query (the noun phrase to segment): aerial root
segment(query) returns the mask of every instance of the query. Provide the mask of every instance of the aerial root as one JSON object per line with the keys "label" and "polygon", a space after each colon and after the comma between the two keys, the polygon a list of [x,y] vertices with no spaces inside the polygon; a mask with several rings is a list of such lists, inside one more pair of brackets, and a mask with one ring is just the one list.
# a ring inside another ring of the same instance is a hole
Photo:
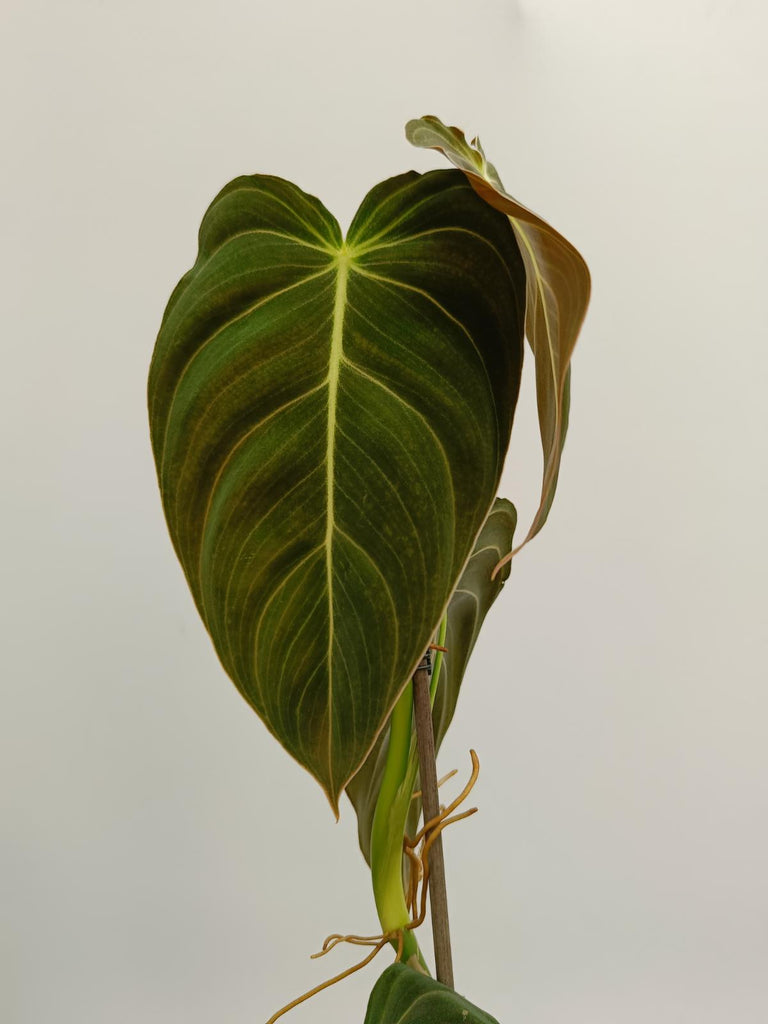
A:
{"label": "aerial root", "polygon": [[[438,780],[437,785],[439,788],[446,782],[457,774],[458,774],[458,769],[453,769]],[[422,791],[418,790],[413,793],[412,800],[419,799],[422,795]]]}
{"label": "aerial root", "polygon": [[472,763],[472,772],[466,785],[459,795],[446,808],[442,809],[438,815],[426,822],[422,828],[413,839],[406,838],[405,843],[414,849],[428,833],[439,827],[444,820],[465,800],[473,788],[479,775],[479,760],[475,751],[470,749],[470,755]]}
{"label": "aerial root", "polygon": [[[289,1011],[325,989],[341,981],[368,965],[387,943],[395,937],[397,933],[385,933],[375,945],[373,949],[362,961],[319,985],[293,1000],[274,1014],[266,1023],[272,1024]],[[402,933],[399,934],[398,960],[402,952]]]}
{"label": "aerial root", "polygon": [[[471,749],[472,771],[469,781],[457,798],[426,823],[413,839],[404,836],[403,851],[410,864],[408,891],[406,895],[406,907],[413,918],[402,928],[372,936],[331,934],[324,941],[321,950],[311,955],[312,960],[324,956],[341,943],[372,948],[363,960],[293,1000],[275,1013],[266,1023],[272,1024],[289,1011],[324,990],[345,979],[368,965],[388,943],[397,940],[397,950],[395,962],[401,961],[404,947],[404,932],[419,927],[425,919],[429,877],[429,851],[437,838],[447,826],[472,815],[478,811],[476,807],[460,813],[454,813],[473,789],[479,773],[479,762],[475,751]],[[455,770],[442,778],[441,783],[456,774]],[[416,849],[421,844],[421,851]]]}
{"label": "aerial root", "polygon": [[384,937],[383,933],[375,936],[343,935],[335,933],[326,938],[320,951],[310,955],[310,959],[317,959],[325,955],[341,943],[348,943],[353,945],[366,946],[375,946]]}
{"label": "aerial root", "polygon": [[406,907],[411,917],[415,917],[417,903],[419,883],[423,875],[422,862],[420,857],[409,847],[404,843],[403,852],[408,857],[410,864],[410,868],[408,876],[408,889],[406,895]]}
{"label": "aerial root", "polygon": [[[466,799],[476,783],[479,773],[479,760],[475,751],[470,749],[472,772],[466,785],[459,795],[435,817],[426,822],[414,838],[404,837],[403,848],[411,866],[407,900],[408,909],[413,916],[411,921],[405,926],[406,930],[415,929],[422,924],[426,916],[426,908],[429,878],[429,850],[437,838],[447,826],[474,814],[479,810],[475,807],[455,815],[454,813],[461,803]],[[421,844],[421,851],[417,853],[415,848]],[[417,902],[419,906],[419,911],[416,915]],[[419,899],[419,882],[421,890]]]}

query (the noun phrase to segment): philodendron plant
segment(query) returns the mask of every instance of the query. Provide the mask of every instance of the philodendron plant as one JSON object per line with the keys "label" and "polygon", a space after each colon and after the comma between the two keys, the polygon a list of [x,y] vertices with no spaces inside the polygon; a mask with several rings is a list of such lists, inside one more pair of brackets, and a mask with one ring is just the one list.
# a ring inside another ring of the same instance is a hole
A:
{"label": "philodendron plant", "polygon": [[[342,941],[371,947],[360,967],[388,944],[397,956],[372,991],[365,1024],[492,1023],[490,1017],[453,992],[440,841],[445,826],[470,812],[456,812],[478,772],[475,753],[470,783],[443,809],[438,804],[433,755],[452,720],[464,672],[483,620],[509,573],[516,509],[496,494],[512,430],[526,335],[533,351],[544,468],[540,504],[523,542],[541,530],[553,500],[568,420],[570,359],[589,299],[589,274],[583,258],[559,233],[509,195],[479,145],[432,116],[409,122],[405,134],[414,145],[441,150],[455,168],[403,174],[375,185],[361,204],[346,235],[320,201],[284,179],[262,174],[240,177],[225,186],[203,216],[197,261],[171,294],[158,336],[148,380],[151,435],[167,526],[193,595],[225,671],[279,743],[318,780],[336,816],[345,791],[357,813],[360,846],[369,865],[381,932],[375,936],[329,936],[323,954]],[[414,933],[424,917],[429,890],[439,980],[433,979]]]}

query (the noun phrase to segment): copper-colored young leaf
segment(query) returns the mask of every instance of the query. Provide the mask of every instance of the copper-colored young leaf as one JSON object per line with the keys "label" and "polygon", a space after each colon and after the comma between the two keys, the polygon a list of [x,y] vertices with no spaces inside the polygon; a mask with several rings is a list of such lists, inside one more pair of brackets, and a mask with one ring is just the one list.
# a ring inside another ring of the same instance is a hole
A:
{"label": "copper-colored young leaf", "polygon": [[[584,259],[574,246],[550,225],[507,193],[495,168],[486,158],[478,139],[468,143],[461,129],[444,125],[437,117],[429,116],[407,122],[406,133],[408,140],[417,147],[437,149],[466,174],[475,191],[492,206],[508,215],[518,241],[526,269],[527,287],[526,333],[535,356],[538,414],[544,461],[542,488],[539,507],[521,547],[536,535],[545,523],[554,498],[567,428],[570,385],[570,360],[588,306],[590,294],[590,274]],[[501,562],[507,561],[513,556],[511,551]]]}

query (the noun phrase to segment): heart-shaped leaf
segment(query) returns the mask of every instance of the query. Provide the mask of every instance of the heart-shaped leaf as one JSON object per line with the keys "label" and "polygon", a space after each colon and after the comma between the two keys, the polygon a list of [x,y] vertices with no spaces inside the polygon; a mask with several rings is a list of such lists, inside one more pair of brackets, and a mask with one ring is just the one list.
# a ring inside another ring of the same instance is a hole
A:
{"label": "heart-shaped leaf", "polygon": [[[433,708],[436,750],[440,747],[452,719],[469,659],[486,616],[509,575],[509,563],[495,577],[492,572],[499,561],[511,548],[517,518],[515,508],[507,499],[497,498],[476,542],[472,555],[464,570],[448,606],[446,640],[447,652],[443,658]],[[388,729],[381,733],[364,764],[347,786],[347,793],[357,813],[359,843],[366,861],[370,863],[371,828],[386,760]],[[406,831],[415,834],[420,808],[419,801],[413,800]]]}
{"label": "heart-shaped leaf", "polygon": [[[457,167],[463,171],[479,195],[494,208],[508,215],[519,243],[526,269],[527,289],[526,333],[535,356],[538,412],[544,459],[543,480],[540,504],[523,544],[534,537],[545,523],[554,498],[567,428],[570,396],[570,360],[589,302],[591,287],[589,270],[583,258],[573,245],[550,225],[507,193],[494,166],[487,160],[478,139],[469,144],[460,128],[446,126],[436,117],[429,115],[406,124],[406,136],[414,146],[438,149]],[[503,561],[513,557],[511,551]]]}
{"label": "heart-shaped leaf", "polygon": [[162,498],[171,536],[195,600],[225,670],[283,746],[321,782],[333,806],[369,751],[440,621],[493,500],[506,453],[520,380],[525,296],[524,266],[509,221],[480,200],[459,172],[446,170],[422,175],[411,172],[375,186],[360,206],[346,239],[322,203],[282,179],[260,175],[238,178],[223,189],[202,220],[198,259],[171,296],[158,337],[149,379],[150,426]]}
{"label": "heart-shaped leaf", "polygon": [[401,963],[394,963],[383,972],[371,993],[364,1024],[499,1024],[496,1020],[455,992],[433,979]]}

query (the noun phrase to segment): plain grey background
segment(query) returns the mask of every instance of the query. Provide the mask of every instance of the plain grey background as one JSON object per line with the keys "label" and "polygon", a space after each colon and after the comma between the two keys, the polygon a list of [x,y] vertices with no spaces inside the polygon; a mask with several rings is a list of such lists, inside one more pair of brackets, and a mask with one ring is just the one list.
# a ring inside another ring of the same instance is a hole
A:
{"label": "plain grey background", "polygon": [[[487,622],[439,768],[467,770],[470,745],[480,752],[479,815],[446,835],[457,987],[505,1024],[762,1024],[768,1017],[766,582],[766,146],[765,6],[755,0],[431,0],[264,2],[257,0],[4,0],[2,7],[2,348],[3,694],[0,730],[0,1019],[6,1024],[258,1024],[286,1001],[354,960],[347,950],[315,963],[306,959],[328,932],[376,930],[374,907],[349,805],[336,826],[320,789],[274,742],[225,677],[194,609],[165,531],[149,448],[144,387],[156,330],[172,286],[194,260],[197,227],[208,202],[230,177],[259,171],[283,175],[322,199],[346,226],[365,191],[391,173],[441,166],[439,155],[411,150],[401,129],[408,118],[431,112],[480,136],[510,190],[579,245],[593,269],[594,301],[575,358],[571,429],[551,524],[515,562],[510,583]],[[503,488],[527,522],[535,506],[540,466],[530,366]],[[367,995],[386,959],[292,1013],[292,1022],[362,1021]]]}

